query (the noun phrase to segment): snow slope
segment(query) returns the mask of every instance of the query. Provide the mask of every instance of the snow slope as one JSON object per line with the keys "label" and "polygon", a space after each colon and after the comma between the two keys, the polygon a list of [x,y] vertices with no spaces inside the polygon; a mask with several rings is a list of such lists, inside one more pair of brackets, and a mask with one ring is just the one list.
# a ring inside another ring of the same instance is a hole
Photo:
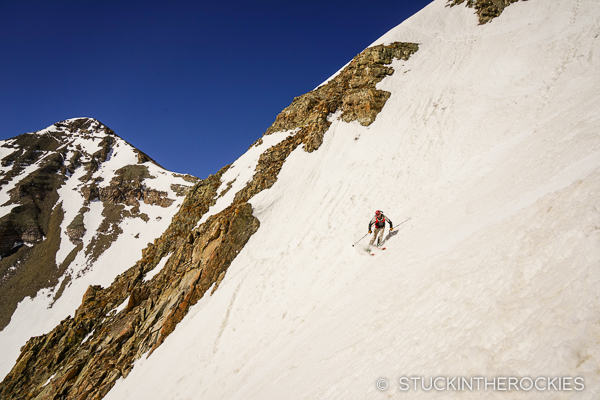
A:
{"label": "snow slope", "polygon": [[[41,335],[51,330],[63,319],[74,313],[89,285],[109,286],[115,277],[129,268],[140,258],[142,250],[165,230],[185,197],[176,194],[171,185],[176,184],[190,188],[193,184],[149,161],[139,164],[135,148],[121,138],[113,135],[115,142],[108,157],[85,183],[79,179],[88,173],[83,166],[78,167],[73,174],[69,174],[64,184],[58,189],[59,199],[54,206],[62,208],[64,216],[60,229],[60,247],[56,255],[56,264],[60,265],[77,245],[71,242],[67,234],[67,227],[84,206],[85,200],[81,193],[82,188],[92,180],[100,181],[100,185],[108,185],[118,169],[130,165],[146,166],[151,177],[143,182],[146,187],[164,192],[175,202],[167,207],[139,202],[139,214],[146,214],[146,220],[131,214],[110,229],[122,231],[96,261],[91,251],[78,251],[68,268],[55,287],[40,290],[34,298],[27,297],[20,302],[9,323],[0,333],[0,377],[4,377],[13,367],[22,347],[30,337]],[[82,161],[99,149],[98,143],[108,135],[98,129],[101,124],[95,120],[85,134],[76,131],[59,150],[66,150],[66,160],[70,159],[74,151],[79,150],[84,154]],[[103,202],[96,199],[88,204],[89,211],[84,213],[85,234],[82,238],[82,249],[91,248],[98,235],[98,228],[105,219]],[[43,160],[27,168],[4,187],[0,193],[0,198],[10,198],[6,193],[21,179],[32,173]],[[59,123],[32,134],[63,133]],[[16,204],[2,207],[1,212],[8,213]],[[67,283],[62,294],[58,295],[65,278]],[[67,124],[78,119],[71,119],[61,124]],[[133,206],[125,206],[130,211]]]}
{"label": "snow slope", "polygon": [[[438,0],[375,42],[418,41],[420,50],[407,61],[393,61],[395,72],[377,87],[393,93],[374,123],[368,127],[335,120],[318,151],[309,154],[297,148],[288,158],[274,186],[251,199],[260,228],[233,262],[216,294],[202,298],[164,343],[149,358],[140,359],[129,376],[119,381],[106,398],[186,399],[193,398],[228,399],[473,398],[566,398],[591,399],[600,397],[599,364],[600,306],[600,113],[600,6],[593,0],[534,0],[513,4],[491,23],[479,27],[473,10],[462,5],[446,9],[446,0]],[[400,377],[532,377],[583,377],[584,391],[513,390],[399,391]],[[411,217],[373,258],[353,243],[366,232],[366,226],[376,209],[382,209],[397,223]],[[386,391],[378,391],[375,382],[382,377],[390,382]]]}

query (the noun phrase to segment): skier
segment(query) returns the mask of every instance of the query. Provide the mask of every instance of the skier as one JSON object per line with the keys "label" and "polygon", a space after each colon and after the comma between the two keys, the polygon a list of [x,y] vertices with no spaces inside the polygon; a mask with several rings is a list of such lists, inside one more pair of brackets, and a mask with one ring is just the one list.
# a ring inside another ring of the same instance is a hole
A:
{"label": "skier", "polygon": [[[383,234],[386,220],[390,226],[390,231],[393,231],[393,224],[391,220],[380,211],[378,209],[375,213],[375,215],[369,224],[368,233],[372,233],[371,229],[374,224],[375,230],[374,234],[369,245],[372,246],[375,242],[376,238],[378,247],[381,243],[383,238]],[[377,239],[378,235],[380,239]]]}

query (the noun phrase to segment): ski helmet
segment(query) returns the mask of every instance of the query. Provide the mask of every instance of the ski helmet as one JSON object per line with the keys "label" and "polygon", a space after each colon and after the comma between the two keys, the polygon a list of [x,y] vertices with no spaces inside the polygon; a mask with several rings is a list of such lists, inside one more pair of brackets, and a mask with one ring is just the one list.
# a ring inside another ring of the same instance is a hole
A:
{"label": "ski helmet", "polygon": [[378,210],[374,213],[378,216],[381,214],[381,211]]}

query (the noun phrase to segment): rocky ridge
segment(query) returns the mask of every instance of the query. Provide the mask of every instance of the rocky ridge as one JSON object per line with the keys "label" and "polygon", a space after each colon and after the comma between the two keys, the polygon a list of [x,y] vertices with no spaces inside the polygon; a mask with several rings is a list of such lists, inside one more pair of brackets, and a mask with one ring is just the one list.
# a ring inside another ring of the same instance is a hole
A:
{"label": "rocky ridge", "polygon": [[[257,163],[254,176],[235,196],[231,204],[198,226],[198,222],[224,193],[218,189],[227,183],[220,180],[230,166],[199,182],[189,191],[180,209],[163,235],[143,250],[142,257],[135,265],[117,277],[108,288],[90,285],[74,317],[68,317],[48,334],[30,339],[23,348],[15,366],[0,385],[0,397],[8,399],[100,399],[109,391],[118,378],[127,376],[136,360],[145,354],[149,354],[163,342],[196,302],[210,290],[212,294],[223,279],[230,264],[261,224],[252,214],[252,206],[248,202],[254,195],[274,185],[288,155],[301,144],[307,152],[318,150],[334,114],[346,122],[356,121],[366,126],[373,122],[391,93],[375,89],[376,84],[394,71],[389,65],[394,58],[406,60],[419,49],[415,43],[394,43],[367,49],[357,56],[337,76],[313,91],[294,99],[291,105],[281,112],[265,135],[281,131],[295,131],[290,136],[263,152]],[[132,201],[140,200],[135,183],[131,187]],[[158,274],[153,271],[165,256],[168,260]],[[118,200],[118,193],[108,198]],[[261,138],[253,146],[261,144]]]}

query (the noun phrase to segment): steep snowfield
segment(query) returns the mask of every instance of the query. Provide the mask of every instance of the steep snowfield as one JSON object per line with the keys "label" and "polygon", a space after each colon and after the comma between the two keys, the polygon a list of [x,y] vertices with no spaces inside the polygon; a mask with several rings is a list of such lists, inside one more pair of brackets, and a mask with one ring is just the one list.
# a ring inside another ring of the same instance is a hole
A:
{"label": "steep snowfield", "polygon": [[[2,378],[10,371],[20,353],[20,349],[30,337],[44,334],[51,330],[63,319],[74,313],[89,285],[109,286],[115,277],[129,268],[140,258],[142,249],[160,235],[168,226],[173,216],[179,208],[184,198],[176,195],[170,184],[175,184],[191,187],[193,184],[150,162],[137,164],[137,155],[134,148],[122,139],[115,136],[115,143],[107,159],[92,176],[90,180],[101,178],[104,185],[109,183],[118,169],[129,165],[141,165],[147,167],[152,178],[143,181],[147,187],[168,193],[167,197],[175,201],[168,207],[146,204],[142,200],[139,205],[140,213],[147,214],[147,222],[141,218],[126,217],[117,225],[122,231],[114,242],[95,261],[87,251],[79,251],[56,287],[40,290],[34,298],[26,297],[19,305],[12,317],[10,324],[0,331],[0,374]],[[87,173],[81,165],[58,190],[60,198],[55,207],[61,207],[64,212],[64,218],[60,228],[61,235],[60,248],[56,255],[56,262],[59,266],[76,246],[69,239],[66,228],[84,205],[84,199],[80,193],[81,189],[87,182],[83,182],[79,179]],[[86,232],[82,239],[82,248],[86,249],[98,234],[97,230],[104,219],[104,207],[101,201],[96,200],[89,203],[89,211],[84,214],[84,223]],[[103,132],[93,133],[93,126],[85,138],[77,134],[67,143],[67,161],[78,145],[81,151],[91,154],[100,149],[98,143],[107,135]],[[2,194],[8,200],[7,190],[13,187],[19,180],[35,170],[41,161],[26,169],[3,189]],[[58,300],[54,299],[63,282],[68,276],[70,280]],[[55,125],[35,133],[41,135],[57,129]],[[8,212],[14,205],[2,207]]]}
{"label": "steep snowfield", "polygon": [[285,131],[279,132],[263,137],[262,143],[251,147],[248,151],[235,161],[223,175],[221,179],[221,184],[217,192],[218,198],[215,204],[202,217],[198,222],[196,228],[208,220],[210,216],[214,215],[228,207],[234,199],[236,193],[243,188],[252,179],[261,154],[296,132],[297,131]]}
{"label": "steep snowfield", "polygon": [[[335,121],[325,136],[323,145],[311,155],[297,148],[286,161],[275,185],[251,200],[261,226],[230,267],[217,292],[201,300],[162,345],[150,357],[139,360],[128,378],[120,380],[106,398],[186,399],[195,398],[226,399],[493,398],[564,398],[591,399],[600,397],[599,375],[600,347],[600,123],[600,7],[596,0],[533,0],[515,3],[489,24],[479,27],[473,10],[461,6],[445,8],[446,0],[437,0],[376,42],[418,41],[420,50],[407,61],[394,61],[395,73],[377,86],[393,93],[374,123],[369,127]],[[584,391],[437,391],[399,391],[400,377],[574,377],[584,377]],[[374,257],[363,251],[366,237],[355,247],[375,209],[383,209],[396,224],[411,217]],[[375,382],[382,377],[390,381],[387,390],[378,392]]]}

